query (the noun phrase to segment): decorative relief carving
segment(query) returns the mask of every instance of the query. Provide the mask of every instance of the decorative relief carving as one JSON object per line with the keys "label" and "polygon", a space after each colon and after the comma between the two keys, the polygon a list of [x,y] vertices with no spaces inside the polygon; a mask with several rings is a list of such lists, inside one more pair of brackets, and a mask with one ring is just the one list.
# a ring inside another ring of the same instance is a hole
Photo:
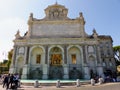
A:
{"label": "decorative relief carving", "polygon": [[68,9],[67,9],[63,6],[61,5],[55,4],[51,6],[47,6],[49,7],[45,9],[46,17],[45,19],[55,19],[53,20],[58,19],[67,19],[67,17]]}
{"label": "decorative relief carving", "polygon": [[53,65],[61,65],[62,63],[62,52],[60,48],[56,47],[55,47],[51,49],[50,54],[50,64]]}
{"label": "decorative relief carving", "polygon": [[25,52],[24,47],[20,47],[18,53],[20,54],[24,54],[24,50]]}
{"label": "decorative relief carving", "polygon": [[62,55],[60,54],[55,54],[51,55],[51,65],[62,65]]}
{"label": "decorative relief carving", "polygon": [[88,46],[88,52],[90,53],[94,53],[94,46]]}

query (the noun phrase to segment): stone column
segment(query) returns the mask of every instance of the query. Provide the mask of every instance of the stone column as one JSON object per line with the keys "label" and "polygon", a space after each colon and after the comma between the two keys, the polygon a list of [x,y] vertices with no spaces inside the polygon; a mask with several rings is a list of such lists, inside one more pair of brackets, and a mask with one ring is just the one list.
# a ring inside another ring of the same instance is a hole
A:
{"label": "stone column", "polygon": [[98,66],[97,68],[97,72],[99,76],[102,76],[103,74],[103,67],[102,66]]}
{"label": "stone column", "polygon": [[85,57],[86,61],[85,59],[86,64],[88,64],[88,45],[85,45],[84,49],[85,47]]}
{"label": "stone column", "polygon": [[83,58],[84,64],[88,63],[86,61],[86,50],[85,46],[82,47],[83,51]]}
{"label": "stone column", "polygon": [[17,48],[18,47],[14,46],[12,59],[12,63],[11,64],[12,66],[15,65],[16,54]]}
{"label": "stone column", "polygon": [[12,60],[10,68],[9,73],[15,73],[15,66],[16,54],[17,48],[18,47],[14,46],[13,53]]}
{"label": "stone column", "polygon": [[25,47],[24,52],[24,64],[26,64],[27,58],[27,47]]}
{"label": "stone column", "polygon": [[69,79],[69,74],[68,69],[68,65],[64,64],[66,65],[63,65],[64,70],[64,74],[63,78],[65,79]]}
{"label": "stone column", "polygon": [[67,64],[67,45],[65,45],[64,48],[64,64]]}
{"label": "stone column", "polygon": [[46,79],[44,80],[48,79],[48,68],[47,64],[44,64],[42,68],[43,70],[42,69],[43,73],[42,79]]}
{"label": "stone column", "polygon": [[25,48],[24,55],[25,53],[24,58],[24,63],[22,75],[22,79],[27,79],[28,77],[28,72],[29,70],[28,65],[29,53],[29,47],[27,45]]}
{"label": "stone column", "polygon": [[90,79],[89,67],[88,66],[84,66],[84,79]]}
{"label": "stone column", "polygon": [[64,74],[63,78],[65,79],[69,79],[69,72],[67,62],[67,45],[64,45],[64,65],[63,66],[64,70]]}
{"label": "stone column", "polygon": [[83,48],[83,53],[84,65],[84,78],[86,79],[90,79],[89,69],[88,64],[88,56],[87,45],[84,45]]}
{"label": "stone column", "polygon": [[100,49],[98,45],[94,46],[96,47],[96,54],[97,60],[97,64],[100,64]]}
{"label": "stone column", "polygon": [[26,56],[25,61],[26,61],[25,64],[28,64],[29,58],[29,51],[30,47],[28,47],[30,46],[26,47],[25,52],[26,50],[25,54],[25,58]]}
{"label": "stone column", "polygon": [[48,64],[48,46],[45,46],[45,64]]}
{"label": "stone column", "polygon": [[29,65],[25,64],[27,65],[24,65],[22,74],[21,78],[24,79],[28,79],[28,77]]}
{"label": "stone column", "polygon": [[48,46],[45,46],[45,62],[42,66],[43,75],[42,79],[48,79]]}

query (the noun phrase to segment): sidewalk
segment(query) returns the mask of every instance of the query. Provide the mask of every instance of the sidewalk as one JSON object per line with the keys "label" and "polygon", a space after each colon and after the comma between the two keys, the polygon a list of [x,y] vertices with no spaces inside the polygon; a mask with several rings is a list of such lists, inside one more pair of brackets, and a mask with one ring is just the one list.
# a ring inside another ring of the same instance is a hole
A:
{"label": "sidewalk", "polygon": [[[80,87],[72,86],[61,86],[60,88],[56,88],[56,86],[39,86],[38,88],[34,88],[34,86],[29,86],[21,85],[21,87],[17,89],[20,90],[120,90],[120,82],[116,82],[118,83],[106,83],[101,85],[97,84],[94,86],[89,85],[91,84],[85,85],[81,85]],[[2,85],[0,85],[0,90],[6,90],[6,88],[2,88]]]}

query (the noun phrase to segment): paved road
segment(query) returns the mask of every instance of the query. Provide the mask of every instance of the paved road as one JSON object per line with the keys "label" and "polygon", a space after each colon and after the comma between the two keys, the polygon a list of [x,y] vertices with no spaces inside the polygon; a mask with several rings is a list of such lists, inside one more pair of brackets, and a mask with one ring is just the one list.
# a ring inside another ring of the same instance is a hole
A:
{"label": "paved road", "polygon": [[[89,85],[91,84],[87,85],[81,85],[80,87],[72,86],[62,86],[59,88],[54,87],[56,86],[40,86],[39,88],[35,88],[32,86],[25,86],[21,85],[21,88],[18,88],[18,90],[120,90],[120,82],[118,83],[107,83],[100,85],[97,84],[94,86]],[[0,85],[0,90],[7,90],[4,88],[2,88],[2,85]]]}

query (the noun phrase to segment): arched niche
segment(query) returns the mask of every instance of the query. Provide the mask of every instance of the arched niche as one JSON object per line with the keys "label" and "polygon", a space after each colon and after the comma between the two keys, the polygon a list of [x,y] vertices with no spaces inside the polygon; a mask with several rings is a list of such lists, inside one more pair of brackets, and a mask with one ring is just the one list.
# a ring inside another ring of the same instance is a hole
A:
{"label": "arched niche", "polygon": [[61,49],[62,48],[56,47],[52,47],[49,52],[49,58],[50,62],[49,60],[50,65],[62,65],[63,63],[63,53]]}
{"label": "arched niche", "polygon": [[73,46],[69,48],[68,51],[68,60],[69,64],[82,64],[82,58],[81,53],[79,48],[75,46]]}
{"label": "arched niche", "polygon": [[37,65],[45,63],[44,60],[45,62],[45,53],[44,49],[38,46],[34,47],[33,47],[30,52],[30,64],[32,65],[36,65],[37,63]]}

